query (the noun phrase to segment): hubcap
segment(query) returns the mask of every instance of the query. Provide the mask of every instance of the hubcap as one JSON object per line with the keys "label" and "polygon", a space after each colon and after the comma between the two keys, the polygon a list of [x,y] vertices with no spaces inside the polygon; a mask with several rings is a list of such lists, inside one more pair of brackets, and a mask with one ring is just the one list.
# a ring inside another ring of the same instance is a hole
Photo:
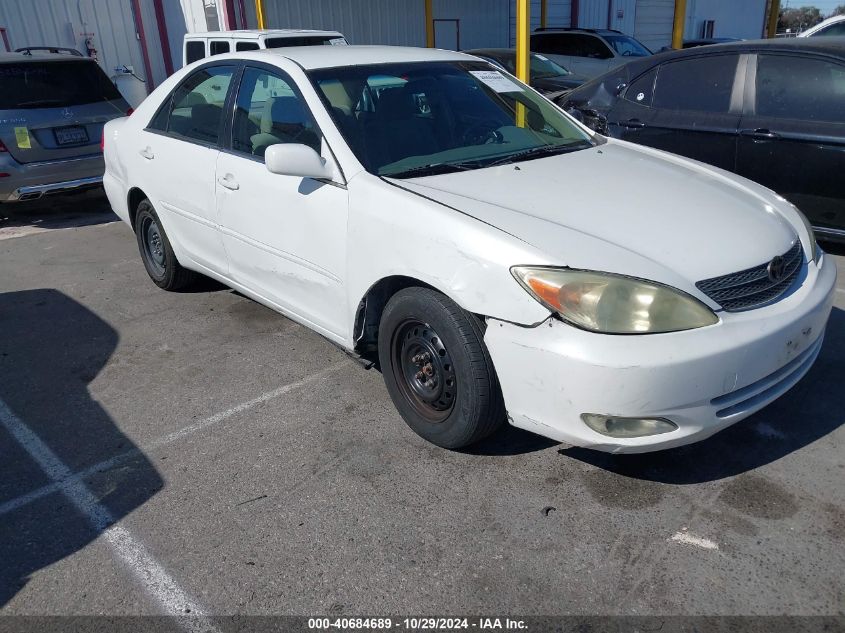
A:
{"label": "hubcap", "polygon": [[142,228],[142,233],[145,253],[149,262],[159,275],[165,273],[165,256],[164,247],[159,227],[153,218],[145,218]]}
{"label": "hubcap", "polygon": [[393,370],[396,381],[407,400],[421,416],[431,422],[441,422],[447,418],[454,406],[457,390],[456,377],[452,360],[441,338],[431,326],[416,320],[408,320],[398,327],[393,337],[392,346]]}

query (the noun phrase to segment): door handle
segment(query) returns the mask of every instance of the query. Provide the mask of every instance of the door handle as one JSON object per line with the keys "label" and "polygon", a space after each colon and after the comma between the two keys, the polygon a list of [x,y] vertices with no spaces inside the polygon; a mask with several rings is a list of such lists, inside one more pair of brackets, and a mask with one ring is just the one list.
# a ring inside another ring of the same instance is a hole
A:
{"label": "door handle", "polygon": [[218,183],[222,186],[230,190],[239,190],[239,185],[232,174],[227,174],[222,177],[218,177]]}
{"label": "door handle", "polygon": [[780,135],[767,129],[757,128],[759,129],[750,129],[740,130],[740,135],[757,140],[774,140],[779,138]]}
{"label": "door handle", "polygon": [[144,158],[148,160],[152,160],[155,156],[151,148],[152,147],[147,146],[147,147],[139,151],[139,154]]}
{"label": "door handle", "polygon": [[622,126],[627,128],[638,129],[645,128],[647,125],[638,119],[634,118],[635,119],[630,119],[621,123]]}

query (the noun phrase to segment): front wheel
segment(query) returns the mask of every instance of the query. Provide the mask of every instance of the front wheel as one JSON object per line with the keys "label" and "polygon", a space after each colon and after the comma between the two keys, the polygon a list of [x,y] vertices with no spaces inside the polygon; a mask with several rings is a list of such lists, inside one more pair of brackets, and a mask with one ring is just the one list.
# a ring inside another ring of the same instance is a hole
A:
{"label": "front wheel", "polygon": [[414,287],[402,290],[391,298],[384,310],[379,327],[379,360],[388,391],[396,407],[408,425],[421,437],[441,447],[455,449],[470,445],[488,436],[501,427],[505,419],[505,410],[500,388],[493,364],[483,340],[482,324],[475,316],[466,312],[444,295],[430,289]]}

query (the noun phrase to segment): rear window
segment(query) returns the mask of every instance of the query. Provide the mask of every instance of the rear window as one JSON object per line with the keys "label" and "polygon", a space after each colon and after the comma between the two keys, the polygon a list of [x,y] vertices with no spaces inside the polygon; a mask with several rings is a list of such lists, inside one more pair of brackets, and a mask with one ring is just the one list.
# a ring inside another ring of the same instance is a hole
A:
{"label": "rear window", "polygon": [[49,61],[0,64],[0,109],[28,109],[73,106],[120,99],[120,93],[95,62],[86,61]]}
{"label": "rear window", "polygon": [[299,36],[297,37],[273,37],[265,39],[265,45],[267,49],[274,48],[302,46],[333,45],[337,40],[338,44],[344,40],[335,36]]}

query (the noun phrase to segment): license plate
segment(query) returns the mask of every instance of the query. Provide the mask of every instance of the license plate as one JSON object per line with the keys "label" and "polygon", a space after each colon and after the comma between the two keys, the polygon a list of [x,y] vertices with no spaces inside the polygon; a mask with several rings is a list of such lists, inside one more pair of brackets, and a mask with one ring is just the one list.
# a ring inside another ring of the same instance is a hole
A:
{"label": "license plate", "polygon": [[88,142],[88,137],[87,130],[83,127],[72,127],[55,128],[54,131],[58,145],[74,145]]}

